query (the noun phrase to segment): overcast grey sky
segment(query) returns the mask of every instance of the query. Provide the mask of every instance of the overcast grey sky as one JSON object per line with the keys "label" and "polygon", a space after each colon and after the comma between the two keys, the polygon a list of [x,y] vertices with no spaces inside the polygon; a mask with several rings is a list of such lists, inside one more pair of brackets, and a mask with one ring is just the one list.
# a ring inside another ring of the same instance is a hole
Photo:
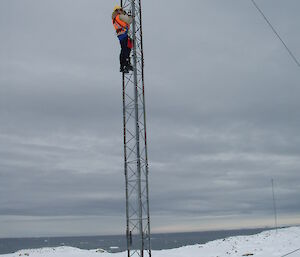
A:
{"label": "overcast grey sky", "polygon": [[[271,179],[274,178],[279,220],[279,224],[300,224],[300,218],[300,71],[249,0],[195,0],[179,1],[143,0],[147,116],[150,174],[150,201],[152,228],[154,232],[188,231],[273,225]],[[118,64],[119,46],[110,18],[115,1],[83,0],[0,0],[0,227],[0,237],[59,235],[119,234],[125,232],[125,201],[123,168],[121,79]],[[296,56],[300,59],[300,2],[296,0],[256,0]]]}

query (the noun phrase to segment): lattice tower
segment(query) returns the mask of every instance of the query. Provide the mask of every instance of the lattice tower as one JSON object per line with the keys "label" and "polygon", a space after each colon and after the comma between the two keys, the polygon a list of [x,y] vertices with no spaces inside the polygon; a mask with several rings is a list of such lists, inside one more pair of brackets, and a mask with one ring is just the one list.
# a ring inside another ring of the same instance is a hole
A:
{"label": "lattice tower", "polygon": [[133,48],[131,54],[131,59],[134,70],[128,74],[123,74],[123,114],[124,136],[124,165],[126,185],[126,233],[127,239],[128,257],[138,256],[142,257],[151,256],[150,227],[149,200],[148,173],[149,173],[148,166],[147,138],[146,129],[145,95],[144,84],[144,64],[143,45],[142,22],[142,15],[141,0],[121,0],[121,5],[127,13],[131,13],[133,20],[129,34],[133,41]]}

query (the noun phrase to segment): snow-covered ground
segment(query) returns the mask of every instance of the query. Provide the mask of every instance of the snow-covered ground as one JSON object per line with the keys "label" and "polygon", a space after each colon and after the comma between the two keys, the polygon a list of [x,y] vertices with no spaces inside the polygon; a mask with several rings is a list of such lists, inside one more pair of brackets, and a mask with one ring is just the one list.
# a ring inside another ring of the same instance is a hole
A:
{"label": "snow-covered ground", "polygon": [[[279,229],[276,234],[276,230],[266,231],[256,235],[248,236],[242,236],[232,237],[224,239],[212,241],[202,245],[196,245],[183,247],[176,249],[156,251],[152,251],[152,256],[155,257],[240,257],[244,256],[265,257],[300,257],[300,227],[291,227],[289,228]],[[128,256],[125,252],[121,253],[107,253],[100,250],[82,250],[70,247],[58,247],[56,248],[47,248],[31,250],[22,250],[12,254],[0,255],[2,257],[15,257],[19,256],[44,257],[124,257]]]}

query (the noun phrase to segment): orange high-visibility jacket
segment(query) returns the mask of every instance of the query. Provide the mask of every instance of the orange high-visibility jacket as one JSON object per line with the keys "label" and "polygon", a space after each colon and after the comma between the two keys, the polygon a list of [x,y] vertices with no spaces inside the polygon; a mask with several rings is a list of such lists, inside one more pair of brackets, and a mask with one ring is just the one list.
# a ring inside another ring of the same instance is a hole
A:
{"label": "orange high-visibility jacket", "polygon": [[130,25],[120,19],[120,14],[118,14],[113,20],[113,22],[112,20],[115,29],[118,36],[128,32]]}

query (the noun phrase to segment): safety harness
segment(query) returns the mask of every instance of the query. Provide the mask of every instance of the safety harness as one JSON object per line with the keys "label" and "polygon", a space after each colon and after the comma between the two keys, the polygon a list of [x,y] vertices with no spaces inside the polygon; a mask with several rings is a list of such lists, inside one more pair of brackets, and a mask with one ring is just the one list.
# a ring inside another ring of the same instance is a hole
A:
{"label": "safety harness", "polygon": [[[127,33],[129,29],[129,26],[124,22],[120,20],[121,19],[117,17],[119,17],[119,13],[116,17],[116,18],[113,19],[113,24],[115,28],[117,34],[121,33],[122,32]],[[117,20],[119,19],[120,21]]]}

